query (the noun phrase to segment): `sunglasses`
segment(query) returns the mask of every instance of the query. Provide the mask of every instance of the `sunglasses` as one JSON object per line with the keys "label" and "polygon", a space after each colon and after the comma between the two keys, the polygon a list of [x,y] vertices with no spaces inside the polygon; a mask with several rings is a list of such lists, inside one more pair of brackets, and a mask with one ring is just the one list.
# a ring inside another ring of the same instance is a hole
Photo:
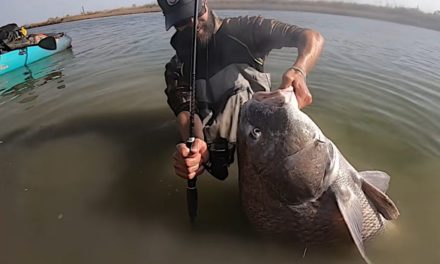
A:
{"label": "sunglasses", "polygon": [[[191,17],[184,19],[178,22],[173,25],[177,28],[181,28],[185,26],[190,24],[192,21],[192,17]],[[205,2],[202,6],[202,7],[198,14],[198,18],[199,17],[203,16],[206,12],[207,11]]]}

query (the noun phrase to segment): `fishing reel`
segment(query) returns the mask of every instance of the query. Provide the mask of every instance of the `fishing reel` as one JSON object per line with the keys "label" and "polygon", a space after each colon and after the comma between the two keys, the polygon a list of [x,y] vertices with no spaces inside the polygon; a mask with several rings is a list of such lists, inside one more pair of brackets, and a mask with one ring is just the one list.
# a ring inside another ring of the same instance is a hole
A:
{"label": "fishing reel", "polygon": [[210,157],[208,162],[204,164],[204,166],[208,172],[216,178],[220,180],[225,180],[228,175],[228,166],[234,162],[235,145],[230,143],[224,139],[220,139],[215,142],[208,145],[208,148]]}

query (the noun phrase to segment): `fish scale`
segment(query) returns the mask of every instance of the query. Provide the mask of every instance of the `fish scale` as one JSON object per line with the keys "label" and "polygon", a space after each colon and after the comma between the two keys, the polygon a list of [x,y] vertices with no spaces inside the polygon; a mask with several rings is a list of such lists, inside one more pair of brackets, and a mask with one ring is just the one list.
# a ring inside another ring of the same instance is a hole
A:
{"label": "fish scale", "polygon": [[359,177],[359,175],[338,150],[338,152],[342,158],[340,162],[343,163],[339,166],[349,167],[349,170],[343,171],[340,176],[336,178],[336,183],[346,186],[350,186],[353,191],[355,195],[360,201],[362,205],[363,222],[362,231],[362,236],[363,240],[369,240],[373,238],[381,232],[384,228],[385,223],[383,218],[372,203],[367,199],[365,195],[360,186],[361,182],[354,180]]}
{"label": "fish scale", "polygon": [[387,220],[396,220],[399,215],[398,209],[385,193],[388,187],[389,175],[379,171],[367,171],[359,173],[343,156],[334,144],[326,137],[315,123],[304,113],[298,109],[294,95],[281,104],[277,97],[286,95],[284,90],[268,93],[256,93],[253,99],[244,104],[240,113],[237,154],[238,158],[240,192],[243,209],[247,217],[256,230],[264,234],[307,244],[322,243],[341,241],[353,241],[365,261],[370,263],[365,251],[363,242],[373,238],[383,231]]}

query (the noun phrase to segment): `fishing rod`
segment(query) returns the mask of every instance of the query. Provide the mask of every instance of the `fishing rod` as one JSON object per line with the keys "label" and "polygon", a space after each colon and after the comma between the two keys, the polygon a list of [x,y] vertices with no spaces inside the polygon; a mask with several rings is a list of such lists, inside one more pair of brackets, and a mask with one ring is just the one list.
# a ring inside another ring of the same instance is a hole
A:
{"label": "fishing rod", "polygon": [[[191,148],[195,140],[194,127],[195,105],[195,95],[196,73],[197,47],[197,32],[198,10],[198,6],[199,0],[194,0],[194,9],[192,39],[193,43],[192,50],[191,73],[190,86],[190,104],[189,108],[190,116],[189,133],[189,137],[186,142],[186,146],[191,150]],[[197,188],[196,184],[197,178],[195,177],[187,181],[187,201],[188,211],[191,223],[193,224],[197,215],[198,199]]]}

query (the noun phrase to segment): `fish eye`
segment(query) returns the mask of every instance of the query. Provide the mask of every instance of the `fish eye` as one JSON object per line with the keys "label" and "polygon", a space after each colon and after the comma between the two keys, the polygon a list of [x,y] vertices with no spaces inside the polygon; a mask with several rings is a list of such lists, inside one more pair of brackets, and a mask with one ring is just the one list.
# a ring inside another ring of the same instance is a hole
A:
{"label": "fish eye", "polygon": [[250,134],[252,138],[256,140],[260,138],[261,134],[261,130],[258,128],[254,128],[251,132]]}

